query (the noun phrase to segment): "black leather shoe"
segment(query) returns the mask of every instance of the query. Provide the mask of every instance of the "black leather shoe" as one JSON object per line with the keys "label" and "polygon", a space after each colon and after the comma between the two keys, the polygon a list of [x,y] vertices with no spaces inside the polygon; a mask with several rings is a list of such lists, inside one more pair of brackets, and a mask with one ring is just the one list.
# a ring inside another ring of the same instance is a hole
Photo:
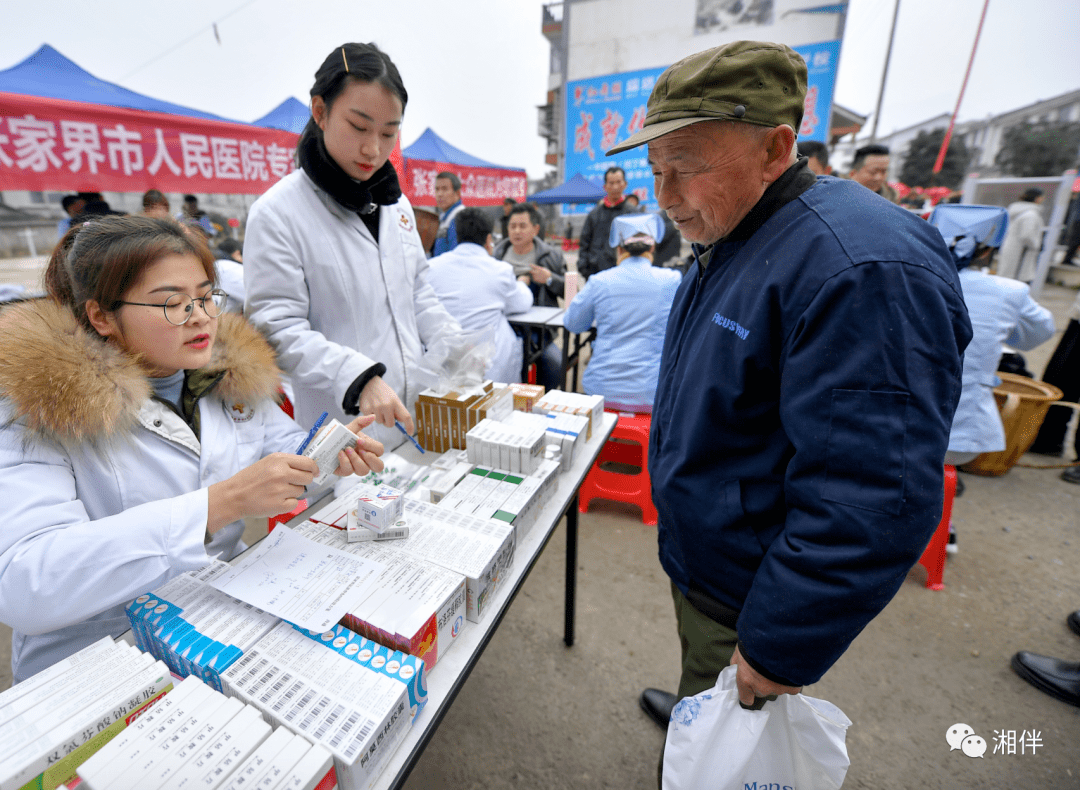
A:
{"label": "black leather shoe", "polygon": [[1080,662],[1069,662],[1051,657],[1043,656],[1024,651],[1020,651],[1011,658],[1011,666],[1018,675],[1041,691],[1062,701],[1080,708]]}
{"label": "black leather shoe", "polygon": [[678,700],[676,695],[658,689],[648,688],[641,693],[639,700],[640,707],[647,715],[662,728],[666,730],[670,720],[671,712]]}
{"label": "black leather shoe", "polygon": [[1080,635],[1080,609],[1067,616],[1067,624],[1072,631],[1078,635]]}
{"label": "black leather shoe", "polygon": [[1061,479],[1067,482],[1075,484],[1080,484],[1080,466],[1073,466],[1064,470],[1061,475]]}

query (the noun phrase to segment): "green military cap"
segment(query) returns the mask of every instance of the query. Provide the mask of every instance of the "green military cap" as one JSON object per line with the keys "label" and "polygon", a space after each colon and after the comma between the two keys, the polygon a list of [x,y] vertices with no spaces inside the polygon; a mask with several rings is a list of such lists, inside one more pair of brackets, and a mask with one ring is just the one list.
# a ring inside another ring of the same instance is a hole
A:
{"label": "green military cap", "polygon": [[648,101],[643,129],[606,152],[608,156],[642,145],[663,135],[697,122],[709,120],[732,120],[770,127],[788,124],[798,133],[802,118],[807,87],[807,69],[803,58],[788,46],[769,42],[737,41],[694,54],[670,66],[658,79]]}

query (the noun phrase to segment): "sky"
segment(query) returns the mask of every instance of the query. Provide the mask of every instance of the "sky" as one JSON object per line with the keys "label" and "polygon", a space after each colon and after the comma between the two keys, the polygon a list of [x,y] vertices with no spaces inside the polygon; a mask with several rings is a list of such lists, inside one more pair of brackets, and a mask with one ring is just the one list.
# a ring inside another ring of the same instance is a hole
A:
{"label": "sky", "polygon": [[[343,41],[372,41],[388,52],[398,67],[410,97],[401,136],[406,147],[430,126],[450,143],[488,161],[527,169],[530,179],[545,175],[545,143],[537,134],[537,106],[546,102],[550,47],[540,31],[542,0],[402,0],[376,3],[365,0],[187,0],[168,4],[129,0],[54,0],[46,4],[4,0],[0,42],[0,69],[9,68],[46,42],[96,76],[148,95],[242,121],[257,119],[291,95],[306,103],[316,68]],[[958,120],[980,118],[1080,88],[1080,4],[1079,0],[992,0]],[[984,0],[900,0],[900,10],[878,132],[879,136],[954,109]],[[861,114],[870,115],[876,107],[895,0],[850,0],[834,101]],[[220,44],[210,26],[216,23]]]}

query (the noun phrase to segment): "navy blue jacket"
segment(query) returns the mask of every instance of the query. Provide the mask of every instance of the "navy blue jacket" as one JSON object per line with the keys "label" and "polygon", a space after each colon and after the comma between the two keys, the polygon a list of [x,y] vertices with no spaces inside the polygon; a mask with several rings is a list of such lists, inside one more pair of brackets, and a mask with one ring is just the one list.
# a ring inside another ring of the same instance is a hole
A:
{"label": "navy blue jacket", "polygon": [[804,179],[794,199],[776,201],[776,183],[734,233],[711,248],[704,269],[700,259],[686,275],[670,312],[652,421],[648,464],[658,513],[661,563],[683,594],[736,612],[740,651],[755,669],[776,682],[799,686],[817,681],[894,595],[940,521],[943,496],[943,460],[960,389],[961,355],[972,334],[954,264],[938,230],[854,182],[827,177],[808,182],[801,162],[782,176],[788,190],[797,175]]}

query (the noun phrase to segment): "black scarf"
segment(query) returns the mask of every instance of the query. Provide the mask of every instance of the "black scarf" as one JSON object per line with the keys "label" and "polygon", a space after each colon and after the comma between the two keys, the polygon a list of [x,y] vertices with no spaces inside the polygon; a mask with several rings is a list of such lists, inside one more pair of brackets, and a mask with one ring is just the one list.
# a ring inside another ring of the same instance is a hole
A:
{"label": "black scarf", "polygon": [[395,168],[389,160],[366,181],[360,182],[350,177],[332,158],[327,151],[319,132],[304,135],[298,150],[300,166],[316,184],[344,207],[359,214],[366,224],[369,217],[375,213],[378,206],[395,204],[402,195]]}

